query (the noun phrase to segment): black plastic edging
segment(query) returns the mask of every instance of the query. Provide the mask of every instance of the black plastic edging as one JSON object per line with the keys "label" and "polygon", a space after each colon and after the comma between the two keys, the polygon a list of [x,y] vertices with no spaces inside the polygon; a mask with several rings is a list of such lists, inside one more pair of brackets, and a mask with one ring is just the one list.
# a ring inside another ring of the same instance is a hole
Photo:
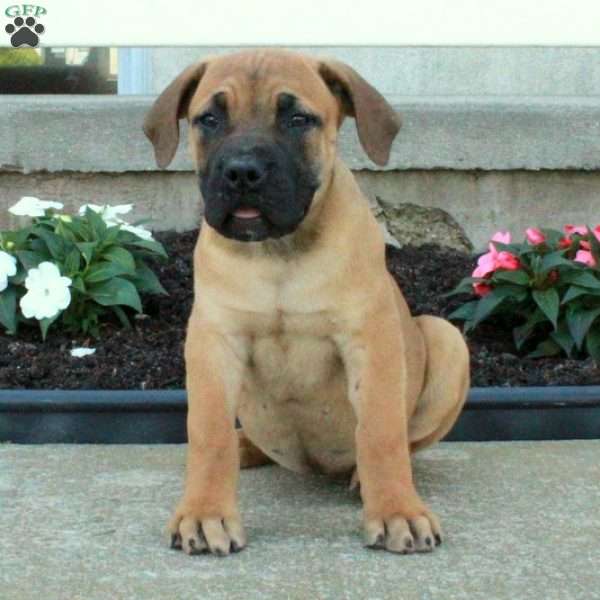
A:
{"label": "black plastic edging", "polygon": [[[186,395],[184,390],[98,390],[69,391],[55,390],[0,390],[0,442],[27,443],[184,443],[186,439],[185,427]],[[473,388],[461,417],[446,439],[457,441],[592,439],[600,439],[600,386],[559,387]]]}

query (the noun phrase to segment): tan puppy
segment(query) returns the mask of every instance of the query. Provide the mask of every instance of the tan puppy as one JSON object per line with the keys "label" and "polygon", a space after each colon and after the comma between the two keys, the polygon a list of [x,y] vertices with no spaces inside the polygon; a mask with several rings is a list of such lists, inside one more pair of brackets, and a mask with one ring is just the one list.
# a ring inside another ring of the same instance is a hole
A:
{"label": "tan puppy", "polygon": [[[384,165],[401,123],[383,97],[348,66],[276,50],[244,52],[205,61],[188,68],[167,87],[150,110],[143,128],[154,145],[158,166],[168,166],[179,142],[178,119],[189,119],[190,141],[205,205],[204,221],[194,255],[195,297],[186,340],[189,439],[185,493],[169,525],[174,546],[190,554],[206,551],[225,555],[247,544],[237,506],[238,468],[274,461],[290,469],[350,475],[355,467],[364,506],[365,545],[402,553],[431,550],[442,541],[439,522],[420,499],[412,479],[410,452],[436,442],[448,432],[462,408],[469,385],[469,354],[461,335],[449,322],[431,316],[413,317],[385,265],[383,235],[349,169],[337,158],[336,135],[344,116],[355,117],[361,143],[371,160]],[[239,441],[235,428],[236,415],[245,432]]]}

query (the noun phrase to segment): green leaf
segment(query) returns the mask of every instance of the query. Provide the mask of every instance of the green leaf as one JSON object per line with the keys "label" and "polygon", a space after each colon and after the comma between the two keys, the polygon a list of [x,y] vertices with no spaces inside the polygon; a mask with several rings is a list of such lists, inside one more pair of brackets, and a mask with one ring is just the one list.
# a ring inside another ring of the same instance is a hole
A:
{"label": "green leaf", "polygon": [[83,256],[87,265],[92,261],[94,250],[98,247],[98,242],[80,242],[76,244],[76,245],[79,250]]}
{"label": "green leaf", "polygon": [[105,281],[117,276],[124,275],[130,272],[121,265],[115,262],[101,261],[91,266],[84,276],[87,284]]}
{"label": "green leaf", "polygon": [[119,246],[111,246],[102,253],[102,258],[115,264],[121,266],[122,272],[134,275],[136,269],[135,260],[132,254],[127,250]]}
{"label": "green leaf", "polygon": [[111,308],[116,315],[119,320],[124,328],[129,329],[131,328],[131,323],[127,315],[123,309],[119,306],[111,306]]}
{"label": "green leaf", "polygon": [[85,212],[85,217],[89,224],[91,233],[93,239],[89,241],[97,241],[101,243],[104,242],[107,230],[107,226],[101,216],[88,207]]}
{"label": "green leaf", "polygon": [[168,256],[162,244],[155,240],[141,240],[136,237],[136,241],[129,242],[128,244],[137,247],[142,248],[160,256],[166,259]]}
{"label": "green leaf", "polygon": [[560,323],[556,331],[553,331],[550,335],[553,340],[561,347],[568,357],[571,357],[571,353],[572,353],[575,342],[570,333],[567,325],[565,320],[563,319]]}
{"label": "green leaf", "polygon": [[600,308],[598,308],[587,310],[574,307],[570,305],[567,310],[566,317],[568,328],[576,344],[578,349],[582,348],[583,342],[588,331],[596,319],[600,314]]}
{"label": "green leaf", "polygon": [[74,215],[71,217],[71,221],[60,220],[60,227],[65,230],[71,232],[72,237],[74,242],[78,239],[82,240],[86,238],[86,228],[84,222],[84,220],[80,217]]}
{"label": "green leaf", "polygon": [[16,334],[18,324],[17,315],[17,303],[16,299],[17,295],[15,286],[9,285],[4,291],[0,293],[0,322],[6,329],[9,334]]}
{"label": "green leaf", "polygon": [[138,290],[140,292],[156,294],[168,295],[166,291],[160,282],[157,276],[146,264],[139,260],[137,267],[135,276],[129,278],[134,284]]}
{"label": "green leaf", "polygon": [[482,278],[468,277],[464,277],[457,285],[457,286],[450,291],[443,294],[442,293],[442,297],[451,297],[449,296],[465,293],[473,293],[473,289],[472,284],[478,282],[483,281]]}
{"label": "green leaf", "polygon": [[559,354],[562,348],[552,339],[548,339],[539,343],[536,349],[532,352],[527,355],[528,358],[535,358],[555,356]]}
{"label": "green leaf", "polygon": [[142,310],[141,301],[138,293],[133,283],[125,279],[118,277],[114,277],[113,279],[88,287],[88,295],[99,304],[105,306],[123,305],[130,306],[140,313]]}
{"label": "green leaf", "polygon": [[64,261],[66,252],[66,246],[64,238],[42,227],[37,227],[34,231],[34,235],[35,235],[43,240],[52,258],[60,262]]}
{"label": "green leaf", "polygon": [[537,307],[534,312],[531,313],[524,324],[513,329],[513,339],[516,347],[519,351],[531,335],[537,325],[546,321],[546,315]]}
{"label": "green leaf", "polygon": [[552,269],[561,266],[566,266],[573,267],[573,262],[565,258],[564,257],[565,250],[560,250],[546,254],[542,259],[540,268],[542,273],[546,273]]}
{"label": "green leaf", "polygon": [[474,300],[466,303],[462,305],[450,314],[448,315],[448,319],[453,320],[463,320],[468,321],[472,319],[478,304],[478,300]]}
{"label": "green leaf", "polygon": [[574,299],[583,295],[600,296],[600,290],[596,290],[578,286],[574,285],[569,287],[569,288],[563,297],[561,304],[564,305]]}
{"label": "green leaf", "polygon": [[42,262],[50,260],[51,256],[39,252],[22,250],[16,253],[19,260],[23,266],[25,270],[29,270],[38,266]]}
{"label": "green leaf", "polygon": [[120,232],[120,225],[115,225],[108,227],[104,241],[104,244],[107,245],[116,243]]}
{"label": "green leaf", "polygon": [[72,280],[72,282],[71,287],[83,293],[87,292],[86,291],[86,287],[84,282],[81,276],[77,274]]}
{"label": "green leaf", "polygon": [[528,285],[530,281],[529,277],[525,271],[521,270],[515,270],[513,271],[496,271],[493,276],[492,279],[496,281],[500,281],[507,282],[522,286]]}
{"label": "green leaf", "polygon": [[11,252],[15,252],[22,249],[26,248],[28,238],[32,230],[29,226],[18,230],[4,231],[0,232],[0,249],[7,248],[6,243],[9,242],[12,244],[11,248]]}
{"label": "green leaf", "polygon": [[516,298],[521,295],[522,296],[520,288],[513,286],[507,286],[505,287],[495,289],[491,292],[479,300],[472,319],[472,327],[476,326],[482,321],[493,313],[498,306],[507,298],[512,296]]}
{"label": "green leaf", "polygon": [[593,274],[589,268],[578,267],[566,272],[562,272],[559,279],[559,283],[568,283],[592,289],[600,290],[600,280]]}
{"label": "green leaf", "polygon": [[553,288],[549,288],[545,290],[533,290],[532,295],[534,300],[538,306],[552,323],[555,330],[557,326],[557,321],[560,303],[560,299],[557,291]]}
{"label": "green leaf", "polygon": [[58,314],[51,318],[45,318],[39,321],[40,331],[41,329],[42,337],[43,341],[45,341],[49,327],[58,319],[62,312],[60,310]]}
{"label": "green leaf", "polygon": [[561,239],[565,237],[565,235],[562,231],[556,230],[549,228],[541,228],[542,233],[546,238],[546,244],[552,247],[556,247]]}
{"label": "green leaf", "polygon": [[594,327],[589,330],[586,339],[586,348],[590,356],[596,361],[600,361],[600,327]]}
{"label": "green leaf", "polygon": [[78,248],[74,247],[70,251],[67,255],[64,262],[63,267],[63,272],[67,275],[72,276],[80,270],[81,254]]}

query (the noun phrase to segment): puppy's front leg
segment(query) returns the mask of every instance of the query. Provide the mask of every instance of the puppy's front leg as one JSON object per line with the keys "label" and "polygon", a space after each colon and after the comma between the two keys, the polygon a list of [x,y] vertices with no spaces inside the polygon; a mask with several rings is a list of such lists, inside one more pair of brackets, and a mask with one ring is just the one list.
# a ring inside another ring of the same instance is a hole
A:
{"label": "puppy's front leg", "polygon": [[339,342],[348,374],[349,396],[357,415],[356,442],[357,469],[364,509],[363,516],[366,546],[380,547],[393,552],[405,553],[430,551],[441,542],[441,533],[438,519],[423,503],[414,487],[410,458],[407,422],[407,380],[412,374],[407,372],[403,334],[398,315],[382,310],[383,315],[368,319],[368,328]]}
{"label": "puppy's front leg", "polygon": [[235,415],[244,364],[243,345],[236,340],[227,338],[202,326],[191,316],[185,350],[187,378],[188,408],[187,425],[188,441],[185,492],[169,524],[172,547],[181,548],[190,555],[208,551],[223,555],[242,549],[246,542],[237,506],[237,484],[239,472],[238,437],[235,430]]}

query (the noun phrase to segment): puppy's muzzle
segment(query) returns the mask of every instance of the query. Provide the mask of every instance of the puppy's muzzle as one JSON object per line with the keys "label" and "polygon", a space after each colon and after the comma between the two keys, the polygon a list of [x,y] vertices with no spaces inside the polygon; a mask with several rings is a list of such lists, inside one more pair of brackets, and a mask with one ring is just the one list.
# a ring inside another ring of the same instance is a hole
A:
{"label": "puppy's muzzle", "polygon": [[277,238],[294,231],[306,215],[315,187],[307,191],[299,188],[299,177],[293,155],[276,142],[240,137],[226,141],[210,157],[205,171],[201,176],[201,188],[205,203],[205,215],[207,223],[226,237],[240,241],[260,241],[270,238]]}
{"label": "puppy's muzzle", "polygon": [[238,192],[254,192],[258,190],[267,178],[268,170],[268,165],[265,161],[254,155],[243,155],[241,156],[234,156],[224,160],[223,169],[223,176],[225,184],[231,191]]}

